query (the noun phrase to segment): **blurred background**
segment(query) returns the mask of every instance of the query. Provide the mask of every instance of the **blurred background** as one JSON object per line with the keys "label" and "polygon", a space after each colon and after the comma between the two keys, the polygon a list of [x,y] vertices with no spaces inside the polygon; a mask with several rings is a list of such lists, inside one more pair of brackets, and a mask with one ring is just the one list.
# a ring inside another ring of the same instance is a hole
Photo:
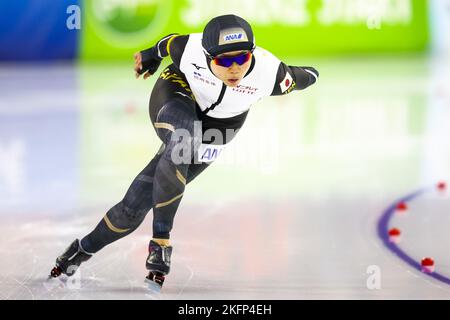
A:
{"label": "blurred background", "polygon": [[[252,106],[246,125],[213,165],[188,187],[176,218],[172,238],[174,246],[173,271],[160,298],[175,299],[380,299],[399,298],[450,299],[449,285],[417,271],[393,254],[377,235],[377,223],[388,206],[413,191],[450,178],[450,0],[248,0],[244,1],[170,0],[17,0],[0,2],[0,213],[3,222],[0,227],[0,299],[36,299],[149,298],[142,284],[147,243],[151,235],[151,212],[136,233],[105,248],[85,265],[77,290],[43,285],[57,255],[75,238],[88,234],[111,206],[120,201],[134,177],[152,158],[160,144],[148,118],[148,101],[156,76],[145,81],[134,78],[132,53],[150,47],[168,33],[198,33],[213,16],[234,13],[246,19],[253,27],[257,45],[267,49],[289,65],[313,66],[321,72],[318,83],[304,91],[296,91],[286,96],[267,98]],[[427,255],[436,259],[436,272],[450,277],[448,197],[432,193],[415,199],[407,216],[394,216],[388,224],[402,229],[401,247],[416,261]],[[381,288],[368,288],[369,267],[375,265],[381,270]],[[280,275],[276,282],[266,280],[275,272]],[[166,59],[159,71],[171,61]]]}

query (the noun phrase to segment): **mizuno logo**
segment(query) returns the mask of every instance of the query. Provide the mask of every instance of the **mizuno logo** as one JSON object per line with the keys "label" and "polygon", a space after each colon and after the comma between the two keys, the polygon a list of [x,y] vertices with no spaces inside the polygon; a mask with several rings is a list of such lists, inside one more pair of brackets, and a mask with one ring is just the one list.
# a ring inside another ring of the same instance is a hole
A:
{"label": "mizuno logo", "polygon": [[194,63],[190,63],[198,70],[203,69],[207,69],[204,67],[198,66]]}

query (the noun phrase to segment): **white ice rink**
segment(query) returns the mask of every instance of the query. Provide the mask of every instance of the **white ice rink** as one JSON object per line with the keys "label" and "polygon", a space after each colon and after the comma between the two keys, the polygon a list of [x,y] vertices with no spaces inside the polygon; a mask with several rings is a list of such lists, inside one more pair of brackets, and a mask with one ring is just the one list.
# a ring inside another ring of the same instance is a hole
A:
{"label": "white ice rink", "polygon": [[[450,181],[450,64],[445,60],[418,55],[400,55],[396,58],[347,58],[290,60],[292,65],[312,65],[320,71],[319,83],[303,92],[296,91],[287,96],[266,98],[252,108],[243,129],[222,154],[220,159],[188,186],[176,217],[172,238],[172,268],[161,294],[152,294],[144,287],[146,249],[151,235],[151,213],[133,234],[106,247],[83,265],[76,276],[68,282],[46,280],[56,258],[72,240],[90,232],[111,206],[120,201],[135,175],[146,165],[158,148],[159,142],[150,123],[147,104],[154,80],[135,80],[131,65],[7,65],[0,65],[0,299],[450,299],[450,284],[444,280],[450,277],[450,198],[432,188],[438,181]],[[432,186],[426,192],[408,201],[407,213],[391,215],[386,227],[398,227],[402,233],[398,248],[418,264],[423,256],[435,258],[435,274],[443,276],[439,279],[423,273],[393,252],[378,235],[378,224],[391,205],[417,190]]]}

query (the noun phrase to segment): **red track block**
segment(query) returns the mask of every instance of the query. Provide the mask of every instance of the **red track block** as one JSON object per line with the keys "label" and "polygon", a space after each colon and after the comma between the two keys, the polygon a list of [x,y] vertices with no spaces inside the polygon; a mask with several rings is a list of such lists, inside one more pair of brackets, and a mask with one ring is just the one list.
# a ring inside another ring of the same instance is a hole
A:
{"label": "red track block", "polygon": [[389,236],[389,241],[393,243],[399,243],[400,239],[401,231],[397,228],[393,228],[388,231]]}
{"label": "red track block", "polygon": [[408,209],[408,207],[406,203],[404,202],[399,202],[396,207],[396,210],[399,212],[406,212]]}
{"label": "red track block", "polygon": [[421,260],[422,271],[427,273],[431,273],[434,272],[435,264],[434,260],[433,259],[429,257],[426,257]]}
{"label": "red track block", "polygon": [[130,115],[133,114],[137,111],[136,105],[132,102],[129,102],[125,105],[124,110],[125,112]]}
{"label": "red track block", "polygon": [[441,183],[440,181],[437,185],[437,189],[440,191],[445,191],[447,187],[446,183],[441,181]]}

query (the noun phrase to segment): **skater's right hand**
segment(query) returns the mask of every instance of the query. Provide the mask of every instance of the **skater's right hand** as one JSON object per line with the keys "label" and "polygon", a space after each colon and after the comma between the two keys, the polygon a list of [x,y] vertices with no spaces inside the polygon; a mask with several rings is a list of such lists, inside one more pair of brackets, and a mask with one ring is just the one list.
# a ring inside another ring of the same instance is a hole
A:
{"label": "skater's right hand", "polygon": [[162,59],[158,57],[154,57],[154,55],[149,52],[145,52],[147,51],[136,52],[134,55],[135,64],[134,68],[135,74],[136,79],[140,77],[140,75],[144,74],[143,78],[146,79],[156,72],[160,64]]}
{"label": "skater's right hand", "polygon": [[149,71],[145,72],[146,71],[141,69],[143,69],[142,62],[142,55],[140,52],[136,52],[134,55],[135,64],[134,68],[135,72],[135,76],[137,80],[141,75],[143,73],[144,73],[144,77],[142,78],[146,79],[151,75]]}

